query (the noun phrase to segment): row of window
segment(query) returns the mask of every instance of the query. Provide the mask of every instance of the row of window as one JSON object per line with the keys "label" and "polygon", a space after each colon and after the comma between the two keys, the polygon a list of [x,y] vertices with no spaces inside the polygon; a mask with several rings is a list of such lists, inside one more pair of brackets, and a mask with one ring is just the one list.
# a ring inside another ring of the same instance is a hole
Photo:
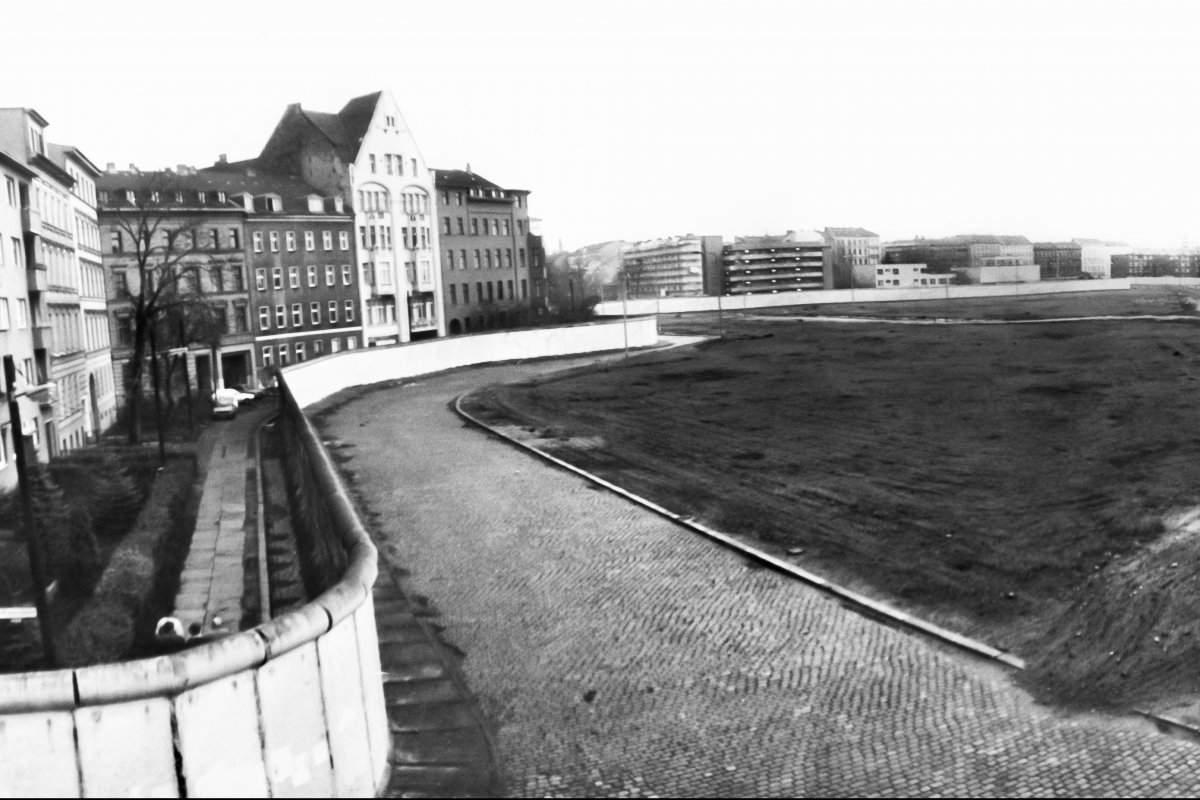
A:
{"label": "row of window", "polygon": [[[291,308],[291,323],[293,327],[302,327],[304,323],[303,303],[292,303]],[[288,310],[285,304],[275,305],[275,320],[277,328],[282,329],[287,328],[288,318]],[[271,326],[271,308],[267,306],[259,306],[259,322],[260,330],[269,330]],[[309,324],[315,326],[321,324],[321,303],[315,301],[310,303],[310,320]],[[356,300],[345,300],[343,304],[344,321],[349,323],[354,321]],[[327,307],[329,324],[338,324],[339,300],[330,300]]]}
{"label": "row of window", "polygon": [[[284,232],[286,252],[295,252],[297,248],[297,242],[296,231],[289,230]],[[270,252],[280,252],[280,247],[279,231],[268,231],[268,240]],[[316,250],[314,231],[309,230],[303,231],[305,251],[312,252]],[[258,253],[264,252],[264,240],[262,231],[255,231],[252,236],[253,242],[253,252]],[[322,236],[322,250],[327,251],[333,251],[333,231],[326,230],[321,232]],[[338,231],[339,249],[343,251],[349,250],[349,233],[345,231]]]}
{"label": "row of window", "polygon": [[[403,176],[405,172],[405,159],[397,154],[383,154],[382,161],[388,175],[398,175]],[[380,160],[374,153],[368,155],[370,173],[379,175],[378,168]],[[417,158],[410,158],[411,175],[416,177],[419,173]]]}
{"label": "row of window", "polygon": [[[392,249],[392,229],[390,225],[377,225],[373,224],[368,226],[359,226],[361,248],[366,250],[383,249],[388,250]],[[401,240],[405,248],[411,250],[424,250],[430,247],[429,227],[420,225],[401,227]]]}
{"label": "row of window", "polygon": [[[504,218],[484,217],[469,217],[470,235],[475,235],[510,236],[510,221]],[[449,236],[456,231],[456,235],[466,235],[466,220],[462,217],[451,218],[445,215],[442,219],[442,233]],[[525,236],[525,220],[516,220],[517,235]],[[482,219],[482,235],[480,223]]]}
{"label": "row of window", "polygon": [[[474,187],[469,190],[470,196],[479,197],[502,198],[508,196],[504,189],[486,189],[478,187]],[[440,192],[440,198],[442,206],[449,206],[451,194],[448,191],[444,190]],[[464,195],[462,191],[454,191],[453,196],[455,205],[462,206],[463,204]],[[519,209],[524,207],[524,197],[519,194],[512,195],[516,201],[516,205]]]}
{"label": "row of window", "polygon": [[[301,288],[301,268],[297,266],[287,267],[288,288],[295,289]],[[271,288],[278,290],[284,289],[284,267],[273,267],[271,271]],[[261,292],[267,290],[267,271],[265,267],[255,269],[256,289]],[[325,286],[333,286],[337,285],[337,268],[333,265],[325,265],[324,270]],[[307,269],[307,286],[313,288],[319,286],[319,276],[318,267],[310,264]],[[348,286],[352,285],[353,279],[353,271],[351,265],[341,265],[341,285]]]}
{"label": "row of window", "polygon": [[[481,302],[505,299],[505,281],[476,282],[476,302]],[[458,287],[454,284],[447,284],[450,305],[458,305]],[[463,304],[471,304],[471,291],[469,283],[461,283]],[[522,301],[528,299],[528,285],[526,279],[521,279],[520,284]],[[513,280],[509,279],[507,282],[508,300],[515,300]],[[483,296],[486,286],[486,298]]]}
{"label": "row of window", "polygon": [[[261,352],[262,366],[267,367],[272,366],[278,356],[279,367],[287,366],[290,362],[290,356],[291,352],[287,343],[277,345],[266,345],[262,347]],[[293,345],[297,364],[303,362],[307,359],[306,343],[298,342]],[[342,338],[334,337],[329,340],[329,353],[339,353],[342,348]],[[324,340],[318,339],[311,341],[314,357],[322,355],[324,351]],[[355,350],[358,342],[355,336],[346,336],[345,341],[345,350]]]}
{"label": "row of window", "polygon": [[[207,292],[244,292],[243,272],[240,266],[207,265],[209,266],[187,268],[182,277],[182,283],[184,290],[192,294]],[[140,289],[136,284],[131,287],[129,274],[138,275],[136,270],[113,269],[112,273],[114,297],[123,298]],[[159,275],[158,270],[150,270],[147,274],[152,288]]]}
{"label": "row of window", "polygon": [[[221,249],[221,235],[219,229],[212,228],[202,232],[198,229],[194,231],[186,229],[173,229],[163,228],[151,237],[149,245],[151,248],[159,246],[179,252],[195,249]],[[110,230],[110,253],[125,253],[125,234],[118,230]],[[240,250],[240,237],[238,228],[228,228],[226,232],[227,249]],[[137,243],[131,235],[130,243],[133,248],[132,252],[137,252]]]}
{"label": "row of window", "polygon": [[[493,251],[474,249],[472,264],[474,269],[489,268],[501,268],[512,269],[512,248],[502,249],[498,248]],[[443,252],[443,259],[444,267],[448,270],[460,269],[464,270],[468,269],[468,252],[465,248],[459,251],[459,257],[456,262],[455,252],[453,249],[448,249]],[[522,248],[518,250],[519,260],[519,267],[526,268],[526,250]]]}

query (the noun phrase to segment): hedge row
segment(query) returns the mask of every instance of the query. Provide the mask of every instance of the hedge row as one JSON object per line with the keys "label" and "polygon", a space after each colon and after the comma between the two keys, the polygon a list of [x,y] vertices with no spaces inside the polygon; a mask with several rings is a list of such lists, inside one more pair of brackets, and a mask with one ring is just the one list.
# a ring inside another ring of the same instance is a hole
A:
{"label": "hedge row", "polygon": [[195,458],[169,459],[152,484],[149,495],[133,527],[113,553],[85,609],[79,613],[59,636],[58,651],[63,666],[80,666],[117,661],[129,657],[153,640],[153,625],[159,617],[169,612],[178,586],[179,573],[188,552],[194,521],[186,512],[196,471]]}

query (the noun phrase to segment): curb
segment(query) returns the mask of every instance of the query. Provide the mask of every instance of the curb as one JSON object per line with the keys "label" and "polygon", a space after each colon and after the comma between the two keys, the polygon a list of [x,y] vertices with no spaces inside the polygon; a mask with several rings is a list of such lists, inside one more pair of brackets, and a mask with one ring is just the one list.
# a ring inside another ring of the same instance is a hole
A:
{"label": "curb", "polygon": [[1020,670],[1025,668],[1024,660],[993,647],[932,624],[831,582],[826,579],[696,522],[692,518],[679,515],[651,501],[499,431],[474,417],[462,408],[463,394],[455,399],[454,410],[461,417],[476,426],[508,442],[604,488],[673,522],[754,560],[768,565],[840,599],[858,611],[882,618],[887,622],[914,630],[983,658]]}

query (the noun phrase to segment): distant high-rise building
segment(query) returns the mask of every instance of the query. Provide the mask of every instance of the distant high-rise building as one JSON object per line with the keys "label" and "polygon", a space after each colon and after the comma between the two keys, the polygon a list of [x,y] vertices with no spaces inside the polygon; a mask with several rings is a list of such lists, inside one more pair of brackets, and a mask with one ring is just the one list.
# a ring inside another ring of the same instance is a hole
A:
{"label": "distant high-rise building", "polygon": [[621,255],[621,273],[630,297],[643,297],[698,296],[708,294],[719,294],[722,290],[722,238],[718,236],[698,236],[689,234],[639,242],[626,246]]}

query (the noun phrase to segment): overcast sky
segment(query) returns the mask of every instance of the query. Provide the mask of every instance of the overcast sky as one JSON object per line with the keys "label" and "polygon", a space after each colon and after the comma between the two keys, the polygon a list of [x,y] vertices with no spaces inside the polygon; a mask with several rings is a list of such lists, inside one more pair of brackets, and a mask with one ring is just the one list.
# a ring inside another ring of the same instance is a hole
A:
{"label": "overcast sky", "polygon": [[1034,240],[1095,237],[1166,246],[1200,245],[1200,7],[1190,2],[865,0],[828,2],[607,0],[601,3],[559,0],[264,2],[213,0],[203,2],[39,0],[4,5],[0,54],[0,106],[32,106],[50,121],[49,139],[77,145],[95,162],[153,168],[256,156],[288,103],[335,112],[351,97],[387,87],[393,91],[430,166],[472,169],[503,186],[528,189],[550,251],[612,239],[634,240],[683,233],[738,235],[838,226],[867,226],[887,239],[975,232],[1025,235]]}

